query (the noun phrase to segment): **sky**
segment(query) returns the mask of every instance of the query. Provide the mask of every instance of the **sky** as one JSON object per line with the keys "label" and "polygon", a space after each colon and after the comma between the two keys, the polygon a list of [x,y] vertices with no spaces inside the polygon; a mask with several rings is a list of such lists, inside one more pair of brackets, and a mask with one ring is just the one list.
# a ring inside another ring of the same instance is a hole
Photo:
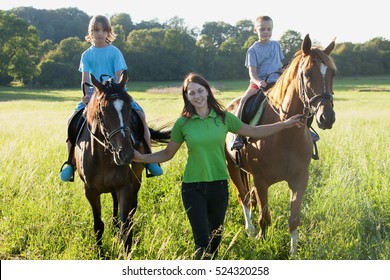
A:
{"label": "sky", "polygon": [[275,1],[255,0],[240,0],[236,1],[220,0],[130,0],[92,0],[88,1],[74,0],[62,0],[58,1],[48,0],[0,0],[0,10],[7,10],[17,7],[33,7],[37,9],[53,9],[75,7],[91,16],[98,14],[109,16],[120,13],[128,13],[134,23],[156,19],[162,23],[176,16],[183,19],[187,26],[201,28],[205,22],[220,21],[234,25],[241,20],[248,19],[254,21],[258,15],[269,15],[273,20],[274,24],[273,39],[278,40],[288,30],[298,31],[303,37],[307,34],[313,39],[325,46],[329,44],[334,37],[336,37],[336,43],[346,42],[363,43],[377,37],[382,37],[390,41],[390,15],[384,0],[357,1],[329,0],[322,1],[310,0],[279,0]]}

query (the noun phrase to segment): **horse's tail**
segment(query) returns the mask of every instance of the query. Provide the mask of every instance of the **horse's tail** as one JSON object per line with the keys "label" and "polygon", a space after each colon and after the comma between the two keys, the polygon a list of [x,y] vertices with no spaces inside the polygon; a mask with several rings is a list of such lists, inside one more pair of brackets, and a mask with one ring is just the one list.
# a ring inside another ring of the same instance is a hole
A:
{"label": "horse's tail", "polygon": [[162,143],[168,143],[171,137],[171,128],[172,122],[165,124],[158,128],[155,128],[149,127],[149,130],[151,135],[151,139],[153,144]]}
{"label": "horse's tail", "polygon": [[241,99],[241,97],[238,97],[236,98],[230,102],[229,103],[226,107],[226,110],[233,113],[235,112],[238,106]]}

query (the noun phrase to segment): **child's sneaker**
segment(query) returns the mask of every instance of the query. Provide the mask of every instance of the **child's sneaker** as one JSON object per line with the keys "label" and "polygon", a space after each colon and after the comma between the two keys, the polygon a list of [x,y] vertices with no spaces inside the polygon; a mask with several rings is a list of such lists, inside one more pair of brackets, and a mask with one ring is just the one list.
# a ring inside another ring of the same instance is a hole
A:
{"label": "child's sneaker", "polygon": [[162,169],[159,165],[160,164],[153,163],[149,163],[145,165],[146,169],[149,171],[150,175],[149,177],[154,176],[159,176],[163,174],[163,170]]}
{"label": "child's sneaker", "polygon": [[67,182],[69,181],[72,182],[74,181],[74,169],[72,165],[71,165],[67,162],[65,162],[62,166],[60,171],[60,175],[59,176],[62,181]]}

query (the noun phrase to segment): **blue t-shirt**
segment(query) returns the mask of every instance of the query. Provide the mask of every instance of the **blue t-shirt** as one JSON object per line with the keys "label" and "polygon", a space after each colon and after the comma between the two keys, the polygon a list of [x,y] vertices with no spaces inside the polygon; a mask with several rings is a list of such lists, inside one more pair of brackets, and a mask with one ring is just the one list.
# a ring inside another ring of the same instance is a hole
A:
{"label": "blue t-shirt", "polygon": [[[256,41],[248,50],[247,52],[245,64],[246,67],[256,67],[258,76],[260,80],[265,80],[269,74],[274,72],[278,72],[282,66],[282,61],[284,58],[280,45],[277,41],[270,41],[265,44]],[[267,80],[268,83],[276,82],[280,75],[276,73],[269,76]]]}
{"label": "blue t-shirt", "polygon": [[97,80],[100,80],[101,75],[107,75],[110,77],[102,77],[104,82],[107,79],[112,76],[115,82],[116,78],[115,73],[118,71],[127,69],[127,65],[121,52],[118,48],[110,44],[102,48],[98,48],[93,45],[84,52],[81,57],[79,69],[80,72],[88,72],[94,75]]}

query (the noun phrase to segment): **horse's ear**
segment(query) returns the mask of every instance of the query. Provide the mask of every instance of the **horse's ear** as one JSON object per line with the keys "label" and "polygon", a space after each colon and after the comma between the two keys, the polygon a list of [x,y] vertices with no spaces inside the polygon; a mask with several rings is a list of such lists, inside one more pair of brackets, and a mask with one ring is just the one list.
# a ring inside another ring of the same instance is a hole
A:
{"label": "horse's ear", "polygon": [[324,53],[326,53],[327,55],[331,55],[330,54],[333,50],[335,46],[335,43],[336,37],[334,37],[331,43],[324,49]]}
{"label": "horse's ear", "polygon": [[302,43],[301,48],[303,52],[305,55],[309,55],[311,51],[311,47],[312,43],[310,38],[309,35],[310,34],[307,34],[304,39]]}
{"label": "horse's ear", "polygon": [[120,83],[119,81],[119,85],[123,88],[125,88],[125,86],[128,80],[127,72],[125,69],[122,73]]}
{"label": "horse's ear", "polygon": [[95,87],[99,89],[99,91],[102,91],[103,89],[103,84],[102,84],[94,77],[95,76],[91,74],[91,77],[92,83]]}

